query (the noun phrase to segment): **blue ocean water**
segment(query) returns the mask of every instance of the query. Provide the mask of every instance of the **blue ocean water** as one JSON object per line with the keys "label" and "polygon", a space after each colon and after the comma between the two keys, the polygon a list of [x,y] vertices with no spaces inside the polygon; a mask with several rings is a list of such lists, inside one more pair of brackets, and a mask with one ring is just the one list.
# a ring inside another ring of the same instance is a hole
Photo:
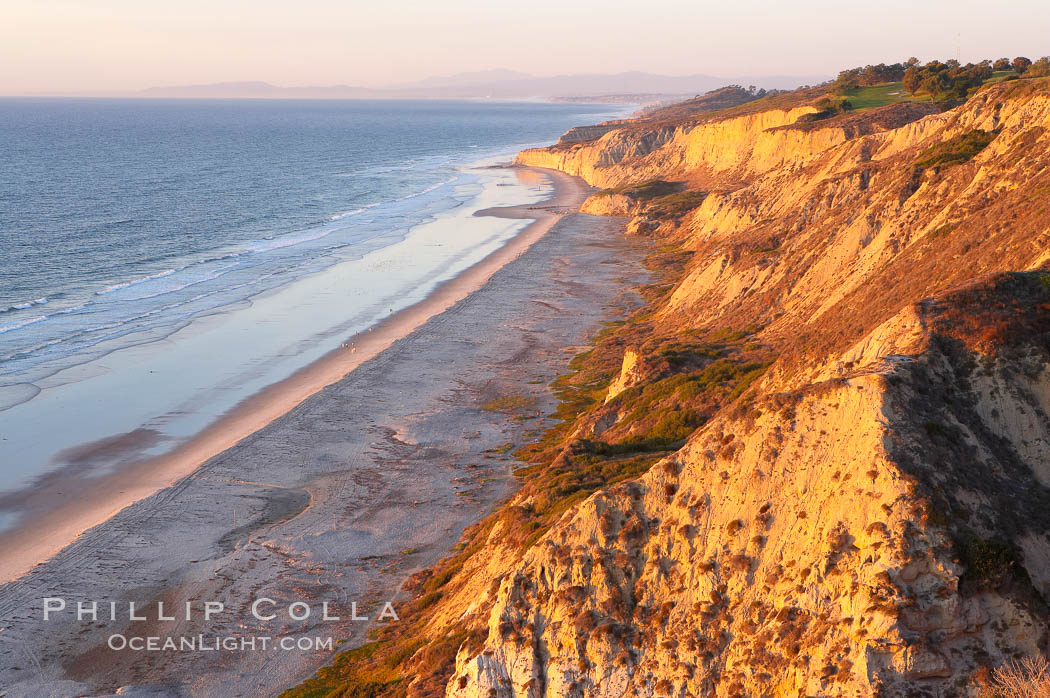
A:
{"label": "blue ocean water", "polygon": [[523,103],[279,100],[237,101],[0,99],[0,357],[0,410],[31,398],[38,380],[132,343],[159,338],[193,319],[399,239],[413,225],[457,206],[479,186],[463,165],[552,140],[569,127],[609,116],[609,106]]}
{"label": "blue ocean water", "polygon": [[[94,512],[122,504],[106,498],[125,491],[121,475],[137,465],[149,469],[158,457],[193,451],[196,437],[219,434],[221,444],[240,437],[239,427],[207,431],[246,404],[260,406],[249,399],[336,350],[351,351],[347,341],[424,298],[440,285],[487,257],[529,223],[525,220],[472,215],[477,209],[538,202],[551,190],[543,174],[491,166],[507,162],[522,147],[550,142],[570,126],[619,115],[622,109],[599,105],[445,102],[8,100],[0,100],[0,535],[32,524],[43,511],[80,511],[48,536],[97,524]],[[176,457],[155,484],[196,464]]]}

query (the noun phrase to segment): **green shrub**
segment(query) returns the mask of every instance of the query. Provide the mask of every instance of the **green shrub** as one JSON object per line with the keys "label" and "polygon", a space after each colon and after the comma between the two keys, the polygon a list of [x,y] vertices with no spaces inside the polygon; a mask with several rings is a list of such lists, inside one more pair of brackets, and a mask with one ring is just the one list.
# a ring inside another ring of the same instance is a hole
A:
{"label": "green shrub", "polygon": [[1027,576],[1012,545],[1001,541],[976,538],[970,538],[957,545],[961,561],[966,568],[962,577],[963,581],[974,583],[981,587],[996,587],[1009,580]]}
{"label": "green shrub", "polygon": [[928,148],[921,153],[915,164],[915,168],[920,171],[931,168],[939,169],[963,163],[970,160],[995,139],[999,132],[975,129]]}
{"label": "green shrub", "polygon": [[970,91],[979,87],[994,75],[992,63],[986,60],[976,64],[961,65],[956,61],[941,62],[936,60],[923,65],[914,64],[908,67],[901,78],[904,89],[911,94],[927,94],[934,98],[966,99]]}
{"label": "green shrub", "polygon": [[934,421],[927,421],[923,423],[923,427],[929,437],[943,437],[947,435],[947,429],[939,423]]}
{"label": "green shrub", "polygon": [[932,231],[929,235],[930,239],[935,238],[944,237],[948,235],[957,227],[956,224],[945,224]]}
{"label": "green shrub", "polygon": [[622,194],[640,201],[644,201],[661,197],[681,191],[683,184],[661,180],[650,180],[639,184],[628,184],[613,188],[604,189],[599,193],[607,195]]}
{"label": "green shrub", "polygon": [[1036,78],[1050,76],[1050,57],[1043,57],[1036,61],[1028,67],[1024,74],[1024,77],[1029,78]]}
{"label": "green shrub", "polygon": [[902,79],[908,64],[902,63],[888,65],[881,63],[880,64],[854,68],[841,71],[832,86],[833,91],[839,94],[864,86],[870,86],[888,82],[894,82]]}
{"label": "green shrub", "polygon": [[706,197],[706,193],[695,190],[688,190],[661,196],[651,199],[644,209],[645,214],[655,218],[677,218],[692,210],[701,204]]}

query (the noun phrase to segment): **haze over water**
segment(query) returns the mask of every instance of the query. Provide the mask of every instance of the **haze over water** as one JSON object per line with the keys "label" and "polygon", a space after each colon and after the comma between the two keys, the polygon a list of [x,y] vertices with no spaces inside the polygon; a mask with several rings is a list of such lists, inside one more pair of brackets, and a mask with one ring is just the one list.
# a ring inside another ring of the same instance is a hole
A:
{"label": "haze over water", "polygon": [[[526,222],[469,216],[477,208],[537,201],[544,193],[540,183],[522,184],[511,172],[475,166],[507,159],[521,147],[553,140],[569,126],[608,117],[609,106],[441,102],[0,100],[0,301],[0,492],[26,487],[43,474],[68,465],[105,471],[121,461],[163,453],[245,398],[340,345],[341,340],[412,302],[497,248]],[[123,452],[97,459],[84,445],[126,435]]]}

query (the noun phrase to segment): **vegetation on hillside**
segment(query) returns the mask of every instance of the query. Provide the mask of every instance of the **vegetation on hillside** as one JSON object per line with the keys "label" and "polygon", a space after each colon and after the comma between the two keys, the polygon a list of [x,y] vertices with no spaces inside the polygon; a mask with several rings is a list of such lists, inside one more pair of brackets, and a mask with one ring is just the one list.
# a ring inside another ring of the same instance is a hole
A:
{"label": "vegetation on hillside", "polygon": [[957,60],[940,61],[934,60],[922,65],[915,57],[903,63],[871,65],[845,70],[831,83],[831,93],[834,99],[842,100],[854,109],[869,109],[904,101],[953,101],[964,100],[978,88],[987,83],[1010,79],[1041,77],[1050,75],[1050,58],[1042,58],[1034,62],[1022,56],[1011,60],[1004,57],[994,61],[988,60],[963,65]]}
{"label": "vegetation on hillside", "polygon": [[[969,258],[991,259],[995,250],[980,249],[987,225],[978,236],[969,231],[982,212],[954,205],[950,223],[924,221],[933,229],[926,253],[914,244],[906,273],[891,266],[877,281],[857,291],[858,302],[839,303],[803,332],[768,347],[760,326],[741,326],[778,315],[755,315],[723,329],[684,329],[677,321],[660,325],[653,310],[663,306],[690,264],[691,252],[672,245],[655,250],[648,259],[654,282],[640,290],[648,304],[624,322],[609,325],[551,386],[559,401],[553,426],[532,442],[512,447],[521,464],[516,473],[521,485],[519,494],[466,532],[452,555],[412,579],[405,588],[414,597],[396,627],[380,626],[366,645],[341,655],[334,665],[285,696],[394,696],[413,695],[442,695],[452,673],[457,649],[476,655],[487,633],[488,614],[478,611],[454,630],[434,631],[432,613],[470,584],[469,575],[493,544],[507,556],[507,565],[533,547],[564,513],[594,493],[644,473],[720,411],[731,405],[747,414],[756,410],[754,387],[779,353],[810,365],[833,341],[852,342],[883,320],[890,306],[919,292],[918,286],[902,290],[902,285],[946,279]],[[1050,346],[1048,275],[1035,272],[1001,278],[1002,292],[962,291],[930,327],[941,336],[981,349],[1039,338]],[[947,99],[974,91],[975,67],[915,63],[852,71],[836,95],[827,96],[827,87],[753,100],[722,112],[797,105],[802,100],[818,107],[818,120],[896,101]],[[817,217],[854,216],[859,193],[878,189],[859,174],[857,189],[843,185],[818,199],[796,226],[791,218],[757,220],[755,237],[746,246],[738,236],[726,259],[747,260],[759,270],[789,256],[791,244]],[[927,148],[906,152],[877,172],[883,190],[925,170],[940,170],[969,161],[997,137],[996,131],[971,130]],[[1021,555],[1009,542],[975,536],[956,539],[965,587],[981,590],[1011,583],[1019,576]],[[668,223],[700,204],[705,194],[677,182],[655,179],[607,189],[603,193],[631,197],[640,213]],[[964,448],[952,421],[933,413],[919,421],[930,443],[953,458],[952,444]],[[609,389],[629,348],[637,353],[640,377],[608,401]],[[1004,692],[1014,679],[1034,685],[1045,679],[1045,667],[1037,672],[1003,672],[987,696],[1028,695]],[[996,77],[1028,75],[1039,61],[982,66],[978,72]],[[911,70],[933,80],[924,96],[903,89],[904,75]],[[519,397],[505,396],[484,404],[486,410],[512,410],[527,406]],[[750,301],[766,310],[776,301],[771,292]],[[782,415],[787,433],[796,412],[786,402]],[[884,111],[923,111],[928,106],[903,104]],[[750,559],[740,554],[741,570],[750,569]],[[1000,93],[1028,86],[1020,81]]]}
{"label": "vegetation on hillside", "polygon": [[971,91],[982,85],[993,76],[994,71],[990,61],[973,64],[960,65],[958,61],[951,60],[944,63],[932,61],[922,66],[910,65],[901,79],[903,88],[912,95],[923,94],[936,98],[965,99]]}
{"label": "vegetation on hillside", "polygon": [[[593,338],[593,347],[572,359],[568,371],[550,385],[559,402],[552,426],[532,442],[518,448],[520,490],[514,498],[465,532],[454,554],[412,580],[406,587],[415,598],[401,610],[401,622],[375,628],[368,644],[341,654],[334,663],[305,683],[284,693],[284,698],[356,697],[391,698],[409,695],[409,682],[415,681],[411,695],[439,695],[452,675],[456,650],[464,643],[477,648],[487,632],[483,624],[462,628],[452,634],[433,635],[427,626],[428,611],[465,581],[456,577],[483,548],[498,526],[500,542],[520,556],[533,546],[563,513],[597,491],[644,473],[668,453],[682,446],[688,437],[726,404],[746,399],[747,390],[762,376],[774,358],[769,348],[755,341],[756,327],[667,334],[655,331],[649,319],[653,308],[661,306],[685,270],[685,256],[674,246],[654,249],[646,260],[653,281],[639,290],[647,303],[624,322],[612,323]],[[649,381],[627,389],[605,404],[610,383],[618,373],[627,346],[635,346],[646,359]],[[679,184],[657,180],[615,190],[671,210],[668,199],[694,196],[697,192],[682,191]],[[607,430],[596,434],[592,425],[602,409],[623,415]],[[517,408],[517,402],[503,400],[483,405],[485,409]]]}
{"label": "vegetation on hillside", "polygon": [[739,85],[729,85],[678,103],[649,108],[642,110],[646,118],[656,121],[673,120],[682,119],[722,110],[757,100],[781,92],[776,90],[770,91],[753,87],[745,88]]}
{"label": "vegetation on hillside", "polygon": [[840,72],[838,76],[832,84],[833,93],[842,94],[851,90],[861,87],[901,81],[907,69],[917,63],[917,59],[911,58],[907,63],[867,65],[867,66],[848,69]]}
{"label": "vegetation on hillside", "polygon": [[852,88],[839,94],[839,99],[847,100],[853,109],[860,110],[880,107],[903,101],[924,101],[920,99],[907,94],[900,81]]}
{"label": "vegetation on hillside", "polygon": [[952,305],[937,318],[933,326],[940,335],[959,340],[972,349],[987,354],[1008,351],[1019,346],[1038,345],[1050,348],[1050,273],[1038,271],[1002,274],[982,283],[962,288],[952,295]]}
{"label": "vegetation on hillside", "polygon": [[828,97],[823,97],[813,105],[818,111],[806,114],[799,118],[797,123],[803,123],[819,121],[850,111],[854,108],[853,102],[848,99],[842,99],[834,100]]}
{"label": "vegetation on hillside", "polygon": [[971,159],[987,146],[997,136],[997,132],[974,129],[928,148],[920,153],[919,157],[915,164],[916,170],[938,169],[962,163]]}
{"label": "vegetation on hillside", "polygon": [[627,197],[638,206],[638,213],[654,219],[670,220],[679,218],[701,204],[706,196],[705,192],[687,189],[683,183],[655,179],[636,184],[628,184],[600,191],[598,195],[622,195]]}
{"label": "vegetation on hillside", "polygon": [[598,193],[607,195],[622,194],[636,201],[645,201],[680,192],[684,188],[681,183],[656,179],[638,183],[630,183],[617,187],[605,189]]}
{"label": "vegetation on hillside", "polygon": [[1037,78],[1050,76],[1050,57],[1042,57],[1030,65],[1023,73],[1023,77],[1028,78]]}
{"label": "vegetation on hillside", "polygon": [[986,676],[978,677],[978,698],[1045,698],[1050,695],[1050,664],[1045,657],[1026,657],[998,668]]}

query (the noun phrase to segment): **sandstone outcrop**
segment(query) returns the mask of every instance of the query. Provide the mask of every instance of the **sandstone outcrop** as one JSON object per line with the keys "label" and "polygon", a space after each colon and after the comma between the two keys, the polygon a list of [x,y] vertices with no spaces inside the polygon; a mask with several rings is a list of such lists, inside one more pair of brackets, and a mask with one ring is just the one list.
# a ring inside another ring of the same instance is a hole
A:
{"label": "sandstone outcrop", "polygon": [[911,103],[814,120],[813,91],[755,101],[702,117],[628,123],[593,140],[522,151],[518,162],[568,171],[603,189],[584,206],[589,213],[631,217],[626,229],[653,241],[654,282],[641,291],[647,303],[627,325],[604,332],[573,367],[583,377],[559,383],[567,422],[525,454],[521,492],[463,540],[463,550],[420,586],[419,644],[399,649],[403,693],[428,697],[439,684],[447,698],[831,696],[975,696],[982,671],[1047,652],[1050,590],[1050,123],[1050,78],[989,85],[952,110]]}
{"label": "sandstone outcrop", "polygon": [[[566,513],[516,564],[502,571],[486,617],[484,642],[461,648],[446,696],[547,696],[968,695],[978,670],[1045,651],[1050,587],[1050,521],[1044,507],[1050,492],[1050,276],[1020,271],[1045,267],[1050,224],[1045,195],[1050,189],[1050,84],[1034,82],[985,88],[964,105],[945,112],[899,105],[881,116],[798,123],[805,105],[679,127],[620,129],[590,143],[522,152],[520,162],[562,169],[603,188],[668,178],[713,190],[676,230],[692,258],[680,281],[656,304],[654,326],[666,333],[706,327],[756,325],[781,355],[745,405],[718,413],[681,447],[638,478],[600,491]],[[952,167],[920,167],[930,151],[974,132],[993,133],[989,146]],[[632,384],[645,357],[631,349],[610,386],[606,404]],[[606,194],[593,212],[623,215],[630,207]]]}
{"label": "sandstone outcrop", "polygon": [[[857,359],[850,374],[803,386],[782,407],[774,401],[708,423],[680,450],[637,479],[596,495],[564,517],[499,583],[482,651],[460,654],[447,696],[521,696],[958,695],[979,666],[1041,652],[1046,643],[1047,541],[1046,490],[1018,499],[1010,484],[1047,477],[1046,346],[1014,347],[1025,359],[990,358],[945,345],[947,338],[928,333],[903,338],[916,354],[872,354],[869,341],[847,353]],[[982,536],[1001,536],[1006,531],[1031,547],[1018,562],[1002,556]],[[960,562],[959,547],[963,529],[972,537],[961,542],[970,558]],[[890,328],[909,325],[894,318]]]}

